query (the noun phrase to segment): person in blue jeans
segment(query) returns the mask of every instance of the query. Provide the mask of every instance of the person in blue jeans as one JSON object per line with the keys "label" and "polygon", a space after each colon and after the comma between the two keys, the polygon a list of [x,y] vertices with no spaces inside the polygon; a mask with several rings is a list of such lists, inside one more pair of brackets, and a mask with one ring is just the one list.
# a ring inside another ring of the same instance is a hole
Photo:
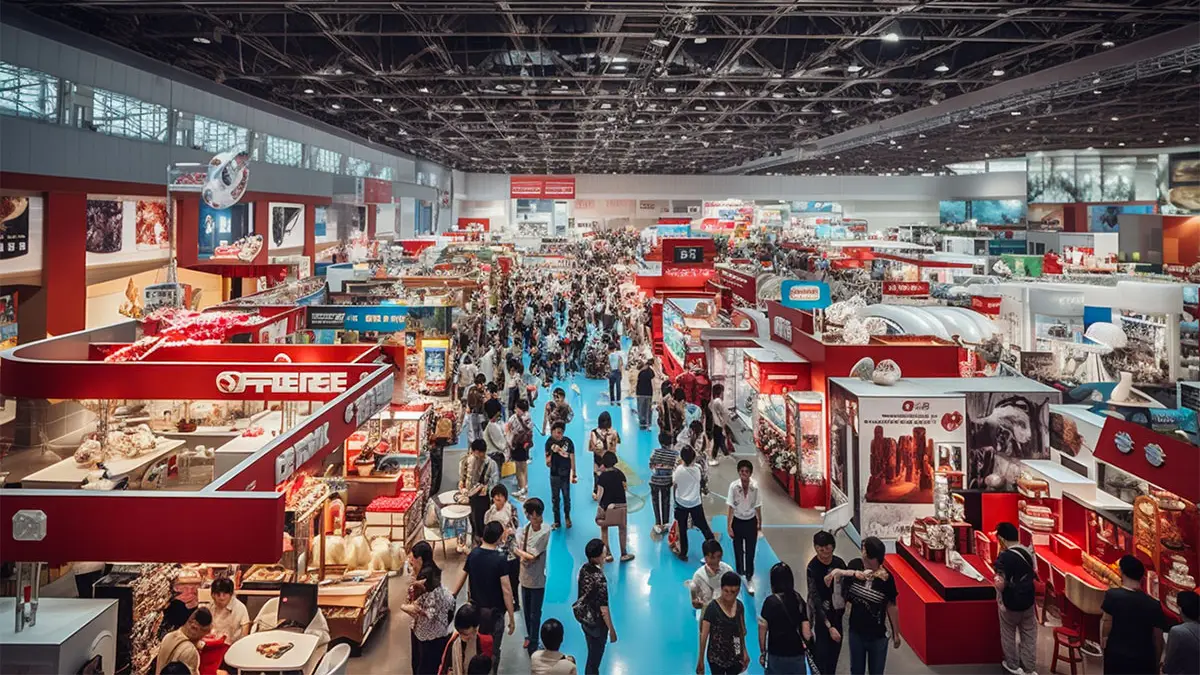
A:
{"label": "person in blue jeans", "polygon": [[621,386],[622,372],[624,367],[623,358],[619,350],[618,344],[615,342],[610,343],[608,356],[609,370],[608,380],[609,390],[610,404],[619,405],[622,397],[621,392]]}
{"label": "person in blue jeans", "polygon": [[850,611],[848,635],[851,675],[880,675],[884,672],[888,649],[889,624],[893,648],[899,648],[901,639],[898,630],[897,590],[895,582],[883,565],[886,550],[882,541],[876,537],[866,537],[862,543],[862,558],[851,561],[845,569],[832,571],[835,576],[843,579],[843,594]]}

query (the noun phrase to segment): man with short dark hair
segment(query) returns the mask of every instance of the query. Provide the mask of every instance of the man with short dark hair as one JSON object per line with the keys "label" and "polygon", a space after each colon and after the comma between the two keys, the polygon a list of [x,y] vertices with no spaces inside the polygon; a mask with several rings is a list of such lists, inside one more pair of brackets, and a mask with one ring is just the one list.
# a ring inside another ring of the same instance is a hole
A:
{"label": "man with short dark hair", "polygon": [[762,528],[762,503],[758,485],[752,480],[753,464],[749,461],[744,459],[737,462],[737,470],[739,478],[730,484],[727,496],[727,531],[733,542],[734,563],[738,574],[743,577],[746,590],[752,596],[756,593],[753,585],[754,563],[757,541]]}
{"label": "man with short dark hair", "polygon": [[515,543],[514,553],[520,561],[519,582],[523,612],[526,628],[526,640],[525,647],[530,654],[537,650],[537,632],[541,623],[541,614],[545,595],[546,575],[546,556],[550,530],[543,524],[544,504],[539,498],[530,498],[523,505],[528,521],[526,527],[519,531]]}
{"label": "man with short dark hair", "polygon": [[813,627],[815,644],[814,657],[819,673],[835,673],[843,640],[843,608],[835,608],[833,602],[835,594],[834,585],[836,571],[847,568],[845,561],[834,554],[836,540],[830,532],[822,530],[814,534],[813,539],[815,554],[808,564],[806,570],[808,589],[808,612]]}
{"label": "man with short dark hair", "polygon": [[1101,634],[1105,675],[1128,675],[1157,672],[1163,645],[1164,616],[1159,601],[1143,592],[1142,583],[1145,572],[1145,565],[1134,556],[1126,554],[1119,559],[1122,587],[1106,591],[1102,605]]}
{"label": "man with short dark hair", "polygon": [[491,503],[489,497],[490,491],[499,481],[499,469],[487,455],[487,443],[483,438],[477,438],[470,443],[469,450],[460,462],[458,489],[466,494],[471,511],[470,521],[473,538],[477,543],[485,526],[484,520]]}
{"label": "man with short dark hair", "polygon": [[547,620],[541,625],[540,636],[544,649],[534,652],[531,657],[531,675],[576,675],[577,671],[576,662],[572,656],[563,654],[559,651],[564,637],[564,628],[559,620],[552,618]]}
{"label": "man with short dark hair", "polygon": [[1195,675],[1200,672],[1200,598],[1195,591],[1188,590],[1177,593],[1177,600],[1183,622],[1171,628],[1168,635],[1166,651],[1164,655],[1162,671],[1164,675]]}
{"label": "man with short dark hair", "polygon": [[652,413],[652,404],[656,374],[652,366],[652,360],[646,360],[641,363],[637,376],[635,390],[639,428],[645,430],[650,428]]}
{"label": "man with short dark hair", "polygon": [[468,554],[463,570],[452,592],[456,598],[464,585],[468,585],[469,601],[480,610],[480,628],[482,633],[490,635],[494,641],[495,665],[499,664],[499,654],[504,635],[505,615],[507,615],[507,631],[510,635],[515,629],[513,589],[508,580],[509,569],[507,556],[498,550],[497,546],[504,532],[504,527],[500,522],[490,521],[483,529],[482,543]]}
{"label": "man with short dark hair", "polygon": [[1035,595],[1036,567],[1032,551],[1020,544],[1017,528],[1010,522],[1000,522],[996,528],[996,536],[1001,550],[994,563],[995,574],[994,582],[997,592],[1000,630],[1003,655],[1002,668],[1015,675],[1033,673],[1036,665],[1037,622],[1034,599]]}
{"label": "man with short dark hair", "polygon": [[680,453],[683,463],[675,468],[672,478],[674,487],[675,509],[675,516],[678,526],[678,557],[686,563],[688,552],[688,538],[689,522],[700,529],[706,540],[715,539],[703,508],[701,492],[701,468],[696,464],[697,457],[695,451],[689,446],[684,446]]}
{"label": "man with short dark hair", "polygon": [[166,665],[173,662],[179,662],[186,665],[191,675],[198,675],[200,659],[197,643],[210,631],[212,624],[212,614],[208,609],[201,607],[192,612],[185,624],[178,629],[167,634],[160,644],[155,661],[155,674],[159,675]]}
{"label": "man with short dark hair", "polygon": [[559,506],[561,497],[567,528],[571,527],[570,484],[577,482],[575,459],[575,449],[572,439],[565,437],[565,422],[557,421],[551,425],[551,433],[545,444],[546,463],[549,471],[553,520],[552,529],[558,529],[561,523]]}

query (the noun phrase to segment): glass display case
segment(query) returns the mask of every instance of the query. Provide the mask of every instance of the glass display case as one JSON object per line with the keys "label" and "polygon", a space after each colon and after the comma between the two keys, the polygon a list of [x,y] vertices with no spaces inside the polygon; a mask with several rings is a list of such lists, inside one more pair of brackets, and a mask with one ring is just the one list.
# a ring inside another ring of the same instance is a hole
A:
{"label": "glass display case", "polygon": [[785,399],[784,395],[763,395],[755,397],[753,425],[755,445],[764,456],[775,477],[790,495],[794,495],[793,486],[798,469],[798,456],[795,449],[788,441]]}
{"label": "glass display case", "polygon": [[379,495],[422,490],[426,479],[430,439],[428,428],[432,418],[433,405],[426,403],[416,406],[393,406],[375,415],[364,427],[350,436],[346,443],[345,460],[345,472],[349,486],[349,504],[364,505]]}
{"label": "glass display case", "polygon": [[796,453],[798,461],[796,495],[798,503],[804,508],[825,507],[827,502],[827,490],[826,483],[827,469],[824,395],[817,391],[790,392],[786,397],[787,435],[790,448]]}

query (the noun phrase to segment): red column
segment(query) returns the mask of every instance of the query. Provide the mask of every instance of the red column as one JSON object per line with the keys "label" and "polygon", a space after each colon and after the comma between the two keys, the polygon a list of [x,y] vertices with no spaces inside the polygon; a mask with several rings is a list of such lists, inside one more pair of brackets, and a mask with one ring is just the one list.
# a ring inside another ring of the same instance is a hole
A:
{"label": "red column", "polygon": [[253,263],[257,265],[267,264],[272,242],[271,216],[269,203],[265,200],[257,200],[249,205],[253,212],[253,229],[255,233],[263,235],[263,246]]}
{"label": "red column", "polygon": [[46,330],[49,335],[58,335],[83,330],[86,326],[86,207],[87,193],[47,192],[45,198],[43,281],[47,311]]}
{"label": "red column", "polygon": [[368,240],[374,240],[376,237],[376,228],[377,210],[375,204],[366,204],[367,224],[367,232]]}
{"label": "red column", "polygon": [[175,206],[176,240],[177,261],[180,267],[192,267],[198,264],[199,218],[199,212],[200,200],[198,195],[189,195],[176,197]]}

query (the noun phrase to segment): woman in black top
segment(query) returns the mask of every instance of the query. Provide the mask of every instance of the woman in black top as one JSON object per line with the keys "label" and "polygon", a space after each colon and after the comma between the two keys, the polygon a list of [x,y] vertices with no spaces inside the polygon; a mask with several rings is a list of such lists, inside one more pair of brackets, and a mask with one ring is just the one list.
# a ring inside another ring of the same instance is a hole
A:
{"label": "woman in black top", "polygon": [[822,530],[814,534],[813,542],[816,553],[807,565],[806,574],[808,585],[808,617],[814,633],[813,657],[819,673],[835,673],[842,644],[843,616],[844,603],[840,594],[835,596],[833,571],[846,568],[845,562],[833,553],[837,542],[830,532]]}
{"label": "woman in black top", "polygon": [[741,584],[740,577],[734,572],[726,572],[721,578],[721,594],[706,605],[702,615],[698,658],[696,672],[700,675],[705,673],[704,662],[706,654],[710,672],[714,675],[737,675],[745,671],[750,661],[746,646],[745,611],[742,602],[737,598]]}
{"label": "woman in black top", "polygon": [[615,643],[618,637],[613,624],[609,607],[607,581],[602,567],[605,550],[603,542],[598,539],[591,539],[585,547],[586,563],[581,567],[578,578],[578,598],[573,608],[586,639],[588,653],[584,671],[584,675],[598,675],[599,669],[606,645],[605,637],[610,643]]}
{"label": "woman in black top", "polygon": [[614,452],[606,452],[602,458],[603,470],[597,478],[596,497],[599,503],[597,514],[597,524],[600,525],[602,538],[605,548],[607,562],[614,561],[609,548],[609,529],[615,525],[618,529],[619,543],[621,554],[620,561],[625,562],[634,559],[634,555],[627,553],[627,501],[626,496],[627,478],[623,472],[616,468],[617,458]]}
{"label": "woman in black top", "polygon": [[808,641],[812,639],[812,633],[804,601],[795,589],[794,576],[790,566],[783,562],[778,562],[770,570],[771,595],[763,602],[759,623],[760,663],[764,666],[766,675],[787,675],[806,672],[805,648]]}
{"label": "woman in black top", "polygon": [[834,576],[843,578],[843,595],[851,608],[849,624],[850,675],[883,675],[888,649],[888,624],[890,623],[893,648],[900,648],[900,636],[898,631],[897,590],[894,580],[882,565],[886,551],[883,541],[875,537],[866,537],[862,544],[863,558],[851,561],[846,569],[833,571]]}

